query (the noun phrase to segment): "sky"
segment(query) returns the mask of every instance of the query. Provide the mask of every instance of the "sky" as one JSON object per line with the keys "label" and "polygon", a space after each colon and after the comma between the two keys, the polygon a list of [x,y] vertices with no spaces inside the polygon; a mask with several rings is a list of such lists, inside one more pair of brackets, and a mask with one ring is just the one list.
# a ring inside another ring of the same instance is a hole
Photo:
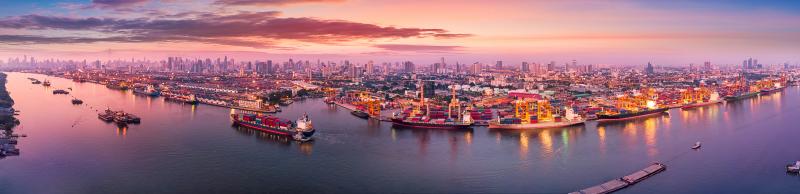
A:
{"label": "sky", "polygon": [[422,64],[438,62],[443,56],[447,63],[492,63],[501,60],[508,64],[517,64],[523,61],[540,63],[576,61],[580,64],[640,65],[649,62],[662,65],[702,64],[705,60],[717,64],[740,64],[742,60],[752,57],[765,64],[800,63],[800,1],[752,1],[730,0],[685,1],[569,0],[564,1],[516,0],[481,1],[465,0],[396,1],[386,0],[65,0],[0,0],[0,60],[26,55],[40,58],[81,59],[144,59],[161,60],[169,56],[193,58],[214,58],[226,56],[240,60],[285,60],[292,59],[333,61],[348,60],[362,63],[370,60],[380,62],[412,61]]}

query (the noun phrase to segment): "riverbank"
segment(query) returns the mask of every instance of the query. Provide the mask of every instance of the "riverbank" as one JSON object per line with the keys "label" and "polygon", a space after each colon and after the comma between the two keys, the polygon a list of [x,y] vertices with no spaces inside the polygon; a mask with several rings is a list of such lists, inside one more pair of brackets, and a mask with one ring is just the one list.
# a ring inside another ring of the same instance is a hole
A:
{"label": "riverbank", "polygon": [[0,73],[0,130],[8,131],[12,130],[15,126],[19,124],[19,122],[14,116],[15,112],[13,108],[14,102],[6,88],[7,76],[5,73]]}

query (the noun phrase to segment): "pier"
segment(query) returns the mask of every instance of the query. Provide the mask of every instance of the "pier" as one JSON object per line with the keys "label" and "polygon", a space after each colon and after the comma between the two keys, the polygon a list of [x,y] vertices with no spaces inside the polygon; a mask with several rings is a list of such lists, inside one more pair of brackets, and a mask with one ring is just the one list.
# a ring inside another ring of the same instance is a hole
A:
{"label": "pier", "polygon": [[622,177],[620,178],[614,179],[607,182],[578,191],[572,192],[569,194],[602,194],[611,193],[622,189],[646,179],[665,170],[666,170],[666,165],[659,163],[653,163],[653,164],[643,169]]}

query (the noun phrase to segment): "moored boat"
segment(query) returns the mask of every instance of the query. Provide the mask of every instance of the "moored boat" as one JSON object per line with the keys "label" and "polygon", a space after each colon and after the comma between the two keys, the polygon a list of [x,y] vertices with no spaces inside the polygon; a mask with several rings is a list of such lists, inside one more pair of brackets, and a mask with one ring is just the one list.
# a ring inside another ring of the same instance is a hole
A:
{"label": "moored boat", "polygon": [[614,114],[599,114],[597,115],[598,119],[598,121],[613,121],[633,119],[651,116],[659,115],[664,113],[670,109],[668,108],[657,108],[655,109],[649,109],[645,110],[633,111],[622,112]]}
{"label": "moored boat", "polygon": [[77,99],[72,99],[71,102],[73,105],[78,105],[83,103],[83,101],[79,99],[75,98]]}
{"label": "moored boat", "polygon": [[351,111],[351,114],[357,117],[364,119],[369,119],[370,117],[371,116],[367,113],[363,111],[359,110],[354,110],[356,111]]}
{"label": "moored boat", "polygon": [[[564,118],[559,115],[545,115],[529,116],[529,120],[525,120],[518,118],[507,118],[503,119],[499,118],[490,122],[488,128],[491,129],[507,129],[524,130],[531,129],[554,128],[566,127],[571,126],[584,124],[585,120],[579,115],[574,113],[573,108],[566,108]],[[549,102],[547,105],[549,106]]]}
{"label": "moored boat", "polygon": [[752,92],[740,93],[728,96],[725,96],[724,99],[726,101],[733,101],[745,99],[755,97],[759,95],[761,93],[758,91],[754,92]]}

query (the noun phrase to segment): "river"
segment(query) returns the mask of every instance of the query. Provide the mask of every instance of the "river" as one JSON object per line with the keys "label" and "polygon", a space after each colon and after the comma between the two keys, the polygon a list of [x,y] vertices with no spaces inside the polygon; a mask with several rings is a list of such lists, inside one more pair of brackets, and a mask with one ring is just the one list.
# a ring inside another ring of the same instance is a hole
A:
{"label": "river", "polygon": [[[590,122],[583,126],[560,129],[521,131],[495,131],[480,127],[467,131],[393,129],[392,124],[355,118],[345,109],[325,105],[320,98],[297,101],[277,115],[283,118],[296,119],[307,111],[317,130],[313,143],[300,143],[248,130],[232,127],[228,109],[206,105],[187,105],[110,89],[94,83],[75,83],[70,80],[33,74],[8,73],[8,90],[16,103],[14,108],[21,111],[16,133],[28,136],[19,140],[20,155],[0,159],[0,193],[360,193],[364,192],[379,193],[567,193],[632,173],[657,160],[667,165],[666,171],[626,189],[620,193],[793,193],[800,185],[800,177],[785,173],[785,164],[800,159],[800,120],[800,91],[796,86],[771,95],[687,111],[672,109],[669,115],[624,122],[601,124]],[[100,121],[95,113],[108,107],[124,110],[142,117],[142,123],[122,128]],[[68,95],[53,95],[51,90],[72,87],[71,94],[84,101],[84,105],[72,105]],[[52,87],[31,84],[28,77],[52,81]],[[698,141],[703,141],[703,148],[695,151],[688,148]]]}

